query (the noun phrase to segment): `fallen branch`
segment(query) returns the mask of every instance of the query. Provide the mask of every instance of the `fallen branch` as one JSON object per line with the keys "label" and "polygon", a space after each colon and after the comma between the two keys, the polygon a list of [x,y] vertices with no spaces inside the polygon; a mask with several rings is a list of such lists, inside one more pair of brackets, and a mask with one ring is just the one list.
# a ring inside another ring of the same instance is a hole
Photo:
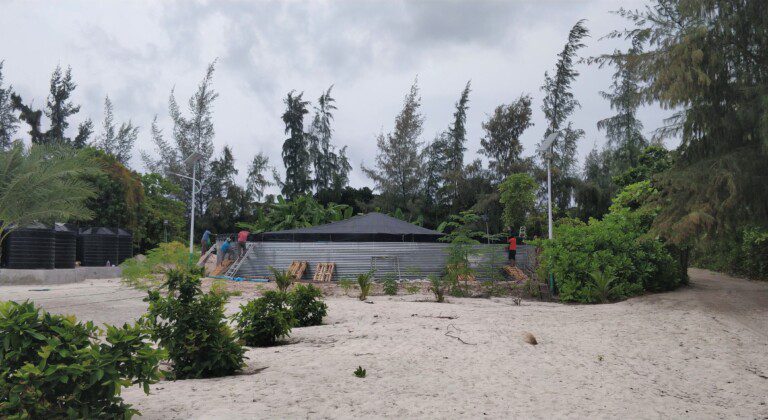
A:
{"label": "fallen branch", "polygon": [[451,320],[459,318],[458,316],[446,316],[440,315],[436,316],[430,315],[425,315],[413,314],[410,316],[415,317],[430,318],[447,319]]}
{"label": "fallen branch", "polygon": [[450,328],[452,327],[458,332],[462,332],[453,324],[449,324],[446,332],[444,335],[458,340],[462,343],[468,345],[478,345],[475,343],[470,343],[465,341],[461,338],[457,336],[453,335],[451,335],[451,332]]}

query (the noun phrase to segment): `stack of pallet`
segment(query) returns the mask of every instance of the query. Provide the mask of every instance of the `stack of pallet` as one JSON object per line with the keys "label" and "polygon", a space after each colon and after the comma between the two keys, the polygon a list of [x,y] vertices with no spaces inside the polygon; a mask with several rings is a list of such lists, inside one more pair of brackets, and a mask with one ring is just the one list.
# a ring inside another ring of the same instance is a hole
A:
{"label": "stack of pallet", "polygon": [[307,261],[293,261],[289,267],[288,272],[294,279],[294,281],[300,281],[304,274],[307,268]]}
{"label": "stack of pallet", "polygon": [[315,273],[312,281],[319,282],[330,282],[334,272],[335,268],[335,263],[318,263],[316,267]]}

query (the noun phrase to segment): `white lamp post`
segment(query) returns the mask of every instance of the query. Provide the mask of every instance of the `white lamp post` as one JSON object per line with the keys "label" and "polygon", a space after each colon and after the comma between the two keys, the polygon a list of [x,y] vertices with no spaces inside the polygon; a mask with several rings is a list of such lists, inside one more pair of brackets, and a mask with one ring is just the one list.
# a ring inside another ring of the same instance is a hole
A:
{"label": "white lamp post", "polygon": [[202,190],[202,183],[196,179],[196,168],[197,164],[204,156],[198,152],[194,152],[183,161],[186,167],[192,166],[192,177],[175,173],[171,173],[174,175],[191,180],[192,184],[191,201],[190,205],[191,209],[190,211],[191,215],[190,226],[189,249],[190,255],[194,253],[193,247],[194,239],[195,208],[195,197],[197,189]]}
{"label": "white lamp post", "polygon": [[548,237],[551,241],[553,237],[553,228],[552,205],[551,182],[551,163],[553,151],[553,146],[555,142],[560,135],[560,131],[555,131],[547,136],[537,149],[537,151],[546,155],[547,161],[547,183],[548,205]]}

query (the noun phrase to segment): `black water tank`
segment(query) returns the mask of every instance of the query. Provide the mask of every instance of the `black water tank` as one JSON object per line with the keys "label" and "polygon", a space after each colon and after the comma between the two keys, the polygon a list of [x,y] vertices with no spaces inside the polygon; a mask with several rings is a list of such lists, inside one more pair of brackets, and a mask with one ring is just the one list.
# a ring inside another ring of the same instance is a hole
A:
{"label": "black water tank", "polygon": [[78,253],[80,257],[81,266],[97,266],[116,265],[118,260],[118,238],[116,232],[109,228],[103,227],[93,227],[81,230],[79,234],[79,248]]}
{"label": "black water tank", "polygon": [[55,265],[55,239],[53,229],[39,223],[35,223],[22,228],[14,229],[6,238],[3,244],[3,262],[6,268],[13,269],[53,269]]}
{"label": "black water tank", "polygon": [[56,223],[54,227],[55,247],[55,268],[75,268],[77,237],[77,232],[76,228],[60,223]]}
{"label": "black water tank", "polygon": [[116,229],[117,233],[118,245],[118,256],[116,264],[119,264],[133,256],[132,254],[133,250],[132,245],[132,233],[126,230],[118,228]]}

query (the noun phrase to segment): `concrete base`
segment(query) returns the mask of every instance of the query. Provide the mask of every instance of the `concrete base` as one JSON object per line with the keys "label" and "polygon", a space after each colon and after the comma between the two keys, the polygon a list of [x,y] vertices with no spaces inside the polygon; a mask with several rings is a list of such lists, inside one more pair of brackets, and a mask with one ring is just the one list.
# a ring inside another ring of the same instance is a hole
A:
{"label": "concrete base", "polygon": [[0,269],[0,285],[43,285],[73,283],[79,282],[90,279],[116,278],[121,276],[121,268],[117,267],[79,267],[72,269],[30,269],[26,270],[18,269]]}

